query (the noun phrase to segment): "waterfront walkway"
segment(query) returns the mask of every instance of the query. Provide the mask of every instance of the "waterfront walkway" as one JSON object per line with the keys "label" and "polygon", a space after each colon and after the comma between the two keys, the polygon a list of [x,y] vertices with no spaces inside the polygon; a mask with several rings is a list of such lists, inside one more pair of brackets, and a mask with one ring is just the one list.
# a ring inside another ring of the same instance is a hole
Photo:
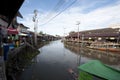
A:
{"label": "waterfront walkway", "polygon": [[2,56],[0,56],[0,80],[8,80],[6,79],[5,68],[5,64]]}

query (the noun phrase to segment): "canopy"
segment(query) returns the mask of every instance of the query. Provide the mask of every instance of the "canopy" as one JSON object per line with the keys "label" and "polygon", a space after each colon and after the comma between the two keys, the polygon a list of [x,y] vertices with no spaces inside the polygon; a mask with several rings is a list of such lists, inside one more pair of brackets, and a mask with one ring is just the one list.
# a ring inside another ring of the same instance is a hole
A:
{"label": "canopy", "polygon": [[27,36],[29,34],[19,33],[20,36]]}
{"label": "canopy", "polygon": [[120,78],[120,71],[117,70],[113,68],[106,65],[105,65],[99,61],[97,60],[92,60],[78,67],[78,69],[84,71],[88,73],[99,77],[102,78],[109,80],[119,80]]}
{"label": "canopy", "polygon": [[8,30],[8,34],[18,34],[18,33],[17,29],[11,28],[6,29]]}

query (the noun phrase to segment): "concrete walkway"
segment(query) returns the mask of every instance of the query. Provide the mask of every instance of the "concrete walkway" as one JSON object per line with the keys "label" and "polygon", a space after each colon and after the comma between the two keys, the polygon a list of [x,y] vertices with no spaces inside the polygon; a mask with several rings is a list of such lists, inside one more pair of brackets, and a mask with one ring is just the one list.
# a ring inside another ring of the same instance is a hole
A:
{"label": "concrete walkway", "polygon": [[5,68],[5,64],[2,56],[0,56],[0,80],[8,80],[6,79]]}

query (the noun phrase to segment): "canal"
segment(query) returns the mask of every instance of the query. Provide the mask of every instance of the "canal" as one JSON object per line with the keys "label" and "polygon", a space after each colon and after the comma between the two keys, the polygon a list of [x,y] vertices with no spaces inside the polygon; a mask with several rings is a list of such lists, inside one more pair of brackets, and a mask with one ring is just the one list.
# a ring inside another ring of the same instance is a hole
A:
{"label": "canal", "polygon": [[[71,75],[69,74],[68,70],[69,68],[73,69],[76,73],[78,73],[77,70],[78,72],[77,68],[79,64],[82,64],[88,61],[89,60],[94,59],[98,59],[96,58],[87,56],[83,56],[79,55],[79,50],[73,51],[76,49],[72,50],[75,47],[71,48],[71,47],[69,48],[62,43],[61,40],[57,40],[59,41],[53,41],[39,49],[40,50],[40,54],[37,55],[33,60],[33,64],[28,65],[23,71],[19,78],[19,80],[73,80]],[[99,58],[101,57],[99,56],[98,56]],[[114,65],[111,63],[110,63],[110,64]],[[104,63],[104,60],[103,61]],[[108,63],[109,65],[109,62]]]}

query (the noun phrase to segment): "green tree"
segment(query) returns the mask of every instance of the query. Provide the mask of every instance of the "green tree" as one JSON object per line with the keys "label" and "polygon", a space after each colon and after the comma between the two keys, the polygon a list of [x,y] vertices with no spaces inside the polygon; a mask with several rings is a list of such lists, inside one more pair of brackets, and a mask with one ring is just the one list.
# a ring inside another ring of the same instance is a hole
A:
{"label": "green tree", "polygon": [[70,33],[69,31],[69,35],[71,35],[75,33],[75,31],[71,31]]}
{"label": "green tree", "polygon": [[43,33],[44,32],[40,31],[39,34],[42,35]]}

